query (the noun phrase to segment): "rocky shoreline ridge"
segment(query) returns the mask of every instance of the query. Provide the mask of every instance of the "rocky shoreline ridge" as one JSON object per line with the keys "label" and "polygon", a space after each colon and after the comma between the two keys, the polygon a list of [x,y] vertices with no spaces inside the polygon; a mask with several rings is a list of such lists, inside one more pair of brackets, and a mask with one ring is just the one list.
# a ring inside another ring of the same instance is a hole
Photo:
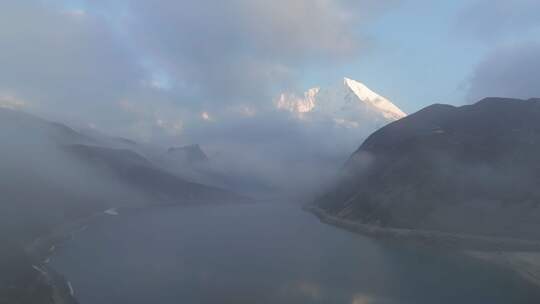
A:
{"label": "rocky shoreline ridge", "polygon": [[319,207],[307,204],[303,209],[317,216],[321,222],[372,238],[397,241],[418,243],[424,246],[454,250],[458,253],[482,262],[486,262],[517,274],[528,282],[540,288],[540,241],[527,240],[460,234],[456,234],[434,231],[408,229],[388,228],[364,224],[334,216]]}
{"label": "rocky shoreline ridge", "polygon": [[71,238],[73,234],[85,228],[87,224],[99,216],[103,216],[101,212],[90,216],[63,224],[47,234],[37,238],[25,246],[24,250],[29,257],[36,261],[32,268],[41,275],[45,283],[50,287],[52,294],[52,300],[54,304],[79,304],[75,297],[75,292],[70,282],[64,276],[60,274],[48,265],[50,258],[58,245]]}
{"label": "rocky shoreline ridge", "polygon": [[[75,295],[75,291],[72,285],[64,276],[60,274],[48,265],[50,258],[54,253],[56,249],[59,245],[73,237],[75,233],[85,230],[91,223],[100,217],[107,216],[115,216],[119,215],[119,208],[111,208],[104,211],[92,214],[86,217],[71,221],[59,226],[49,233],[35,239],[24,247],[24,251],[36,263],[31,267],[41,275],[45,282],[52,290],[52,299],[54,304],[78,304]],[[133,207],[131,208],[125,208],[134,210],[144,208],[142,207]]]}
{"label": "rocky shoreline ridge", "polygon": [[540,252],[526,251],[500,251],[496,252],[492,251],[463,251],[462,253],[468,257],[495,265],[501,268],[510,270],[518,275],[522,278],[540,288]]}

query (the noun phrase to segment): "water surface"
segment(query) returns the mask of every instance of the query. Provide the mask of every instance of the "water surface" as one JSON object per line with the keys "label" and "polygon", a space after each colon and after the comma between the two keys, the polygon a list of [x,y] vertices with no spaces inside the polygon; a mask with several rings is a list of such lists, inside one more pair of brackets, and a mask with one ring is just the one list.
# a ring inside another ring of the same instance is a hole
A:
{"label": "water surface", "polygon": [[310,214],[302,211],[298,205],[281,203],[268,204],[237,205],[155,209],[100,219],[59,248],[51,263],[68,277],[81,304],[127,303],[131,304],[166,303],[206,304],[323,303],[375,304],[379,303],[456,304],[540,303],[540,296],[537,291],[514,276],[485,265],[456,257],[382,243],[323,224]]}

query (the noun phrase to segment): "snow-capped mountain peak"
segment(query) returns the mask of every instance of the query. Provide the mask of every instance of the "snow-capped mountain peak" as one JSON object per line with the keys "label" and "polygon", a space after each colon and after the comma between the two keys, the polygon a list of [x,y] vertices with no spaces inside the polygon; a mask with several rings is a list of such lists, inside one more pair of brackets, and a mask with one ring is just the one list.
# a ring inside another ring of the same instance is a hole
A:
{"label": "snow-capped mountain peak", "polygon": [[315,107],[316,98],[319,93],[320,88],[312,88],[307,91],[301,96],[299,97],[292,93],[282,93],[279,97],[276,102],[276,107],[281,110],[286,110],[301,115],[305,113],[311,112]]}
{"label": "snow-capped mountain peak", "polygon": [[406,116],[404,112],[387,99],[379,95],[370,89],[365,85],[357,81],[344,77],[344,85],[348,87],[361,101],[368,103],[375,108],[379,109],[383,115],[385,117],[390,120],[397,120]]}
{"label": "snow-capped mountain peak", "polygon": [[289,93],[282,93],[276,101],[276,107],[281,110],[289,111],[297,117],[301,119],[308,119],[320,121],[333,121],[334,124],[348,128],[357,128],[367,126],[375,126],[379,127],[391,122],[402,118],[407,115],[395,105],[387,99],[376,93],[360,82],[345,77],[342,82],[327,88],[311,88],[302,95],[297,95]]}

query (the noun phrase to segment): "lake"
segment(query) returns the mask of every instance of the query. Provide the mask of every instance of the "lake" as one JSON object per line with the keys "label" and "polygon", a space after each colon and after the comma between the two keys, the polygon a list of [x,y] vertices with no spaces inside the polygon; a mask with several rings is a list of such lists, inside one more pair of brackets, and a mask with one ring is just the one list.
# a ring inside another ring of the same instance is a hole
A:
{"label": "lake", "polygon": [[320,223],[316,217],[302,210],[298,204],[276,203],[217,205],[198,207],[177,207],[157,208],[100,218],[59,247],[50,263],[69,279],[81,304],[127,303],[131,304],[166,303],[207,304],[320,303],[376,304],[380,303],[455,304],[540,303],[540,294],[536,289],[520,280],[516,276],[453,254],[436,253],[407,246],[380,242]]}

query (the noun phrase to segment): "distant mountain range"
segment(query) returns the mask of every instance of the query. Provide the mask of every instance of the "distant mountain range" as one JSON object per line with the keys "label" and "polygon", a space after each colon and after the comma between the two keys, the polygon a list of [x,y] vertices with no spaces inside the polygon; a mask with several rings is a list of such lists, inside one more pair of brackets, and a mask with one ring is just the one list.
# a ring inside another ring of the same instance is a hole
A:
{"label": "distant mountain range", "polygon": [[372,134],[350,158],[345,166],[340,179],[330,191],[314,202],[329,214],[345,219],[384,227],[409,228],[461,233],[529,238],[540,238],[540,132],[540,99],[521,100],[497,98],[487,98],[475,104],[458,107],[436,104],[386,126]]}
{"label": "distant mountain range", "polygon": [[[76,131],[63,124],[46,121],[28,114],[0,108],[1,125],[3,125],[4,136],[8,136],[6,131],[11,130],[12,134],[9,140],[19,145],[20,141],[15,138],[20,136],[22,141],[26,140],[24,136],[31,136],[37,138],[37,146],[41,142],[49,149],[54,149],[50,153],[58,153],[58,158],[64,157],[62,152],[67,152],[66,161],[73,161],[67,156],[74,156],[80,166],[90,166],[92,170],[107,177],[114,176],[114,180],[119,182],[139,193],[143,190],[147,194],[152,192],[153,197],[148,197],[150,203],[159,203],[162,199],[169,203],[184,203],[188,200],[206,200],[210,199],[209,193],[217,194],[211,199],[226,200],[240,199],[240,196],[217,188],[189,182],[181,178],[163,170],[152,162],[137,152],[128,148],[111,147],[111,142],[128,147],[136,145],[136,143],[125,139],[119,140],[112,138],[105,140],[100,137],[94,137]],[[201,149],[196,145],[173,151],[177,153],[183,152],[189,160],[194,159],[198,160],[207,159]],[[9,146],[10,142],[5,142],[4,146]]]}
{"label": "distant mountain range", "polygon": [[209,160],[208,156],[207,156],[198,144],[193,144],[195,145],[191,145],[180,147],[172,147],[168,149],[168,154],[172,157],[176,158],[183,162],[188,164],[200,162],[205,162]]}
{"label": "distant mountain range", "polygon": [[247,201],[247,198],[222,189],[188,181],[155,166],[148,160],[140,155],[130,150],[124,149],[116,149],[104,147],[78,144],[78,145],[65,146],[65,150],[77,156],[79,159],[96,168],[101,168],[136,191],[146,195],[150,203],[187,204],[193,204],[217,202],[238,202]]}
{"label": "distant mountain range", "polygon": [[12,238],[18,240],[26,240],[37,236],[68,220],[101,212],[109,208],[126,207],[138,207],[146,205],[167,204],[176,204],[181,205],[232,202],[243,202],[248,199],[229,190],[190,181],[166,170],[130,147],[137,148],[132,142],[110,140],[81,133],[63,124],[50,122],[22,112],[0,108],[0,145],[1,149],[0,168],[0,238]]}
{"label": "distant mountain range", "polygon": [[335,85],[325,88],[318,87],[309,89],[301,96],[291,93],[282,93],[277,99],[275,103],[277,108],[283,110],[291,112],[301,119],[328,121],[332,122],[337,126],[348,128],[378,128],[390,122],[403,118],[407,115],[390,101],[386,98],[376,93],[363,84],[357,81],[345,77],[341,82]]}

